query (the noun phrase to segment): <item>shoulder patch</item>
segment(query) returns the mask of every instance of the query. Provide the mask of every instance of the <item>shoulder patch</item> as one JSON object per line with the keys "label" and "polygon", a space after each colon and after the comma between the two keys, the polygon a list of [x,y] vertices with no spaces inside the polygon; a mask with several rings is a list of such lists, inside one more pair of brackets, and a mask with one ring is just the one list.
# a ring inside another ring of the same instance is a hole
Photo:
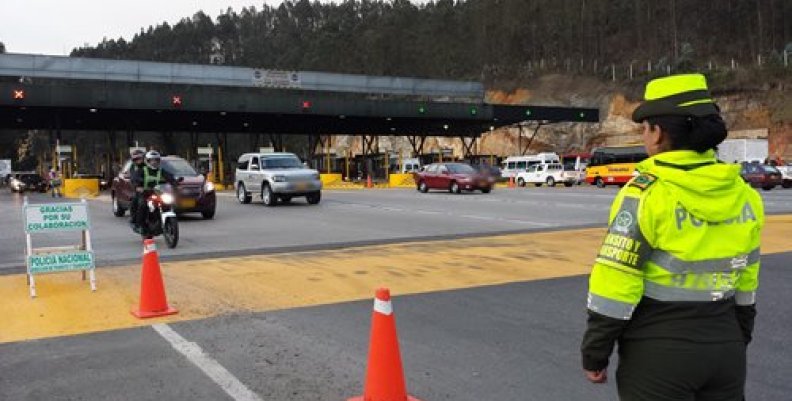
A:
{"label": "shoulder patch", "polygon": [[657,177],[652,174],[644,173],[636,177],[630,181],[629,186],[636,187],[642,190],[646,190],[650,186],[657,180]]}

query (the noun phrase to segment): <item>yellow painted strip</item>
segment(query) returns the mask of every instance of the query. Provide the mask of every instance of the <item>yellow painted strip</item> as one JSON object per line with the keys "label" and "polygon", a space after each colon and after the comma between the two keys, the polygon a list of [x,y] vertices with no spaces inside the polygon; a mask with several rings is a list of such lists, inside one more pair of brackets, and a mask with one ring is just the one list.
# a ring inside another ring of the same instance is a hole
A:
{"label": "yellow painted strip", "polygon": [[[263,311],[372,298],[374,289],[380,286],[390,287],[394,295],[409,294],[587,274],[604,234],[603,228],[498,236],[482,238],[375,246],[335,250],[166,263],[162,265],[169,303],[181,311],[178,315],[152,320],[139,321],[128,312],[138,303],[140,266],[98,269],[98,292],[91,293],[87,283],[81,281],[78,273],[37,276],[38,299],[29,299],[24,275],[0,276],[0,317],[0,342],[7,342],[125,328],[151,324],[216,316],[224,313]],[[762,246],[763,253],[792,252],[792,216],[770,216]]]}

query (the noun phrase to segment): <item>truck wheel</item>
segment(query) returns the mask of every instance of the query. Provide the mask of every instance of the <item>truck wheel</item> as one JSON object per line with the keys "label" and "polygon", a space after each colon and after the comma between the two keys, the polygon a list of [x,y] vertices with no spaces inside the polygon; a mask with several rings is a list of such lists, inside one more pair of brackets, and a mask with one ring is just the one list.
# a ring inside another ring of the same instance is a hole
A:
{"label": "truck wheel", "polygon": [[262,188],[261,197],[264,204],[269,207],[274,207],[277,203],[277,199],[268,183],[263,183]]}
{"label": "truck wheel", "polygon": [[321,199],[321,191],[317,191],[307,195],[306,198],[307,202],[312,205],[315,205],[319,203]]}
{"label": "truck wheel", "polygon": [[239,183],[237,187],[237,198],[240,204],[249,204],[251,201],[252,196],[246,192],[244,184],[240,183]]}
{"label": "truck wheel", "polygon": [[601,177],[597,177],[595,180],[595,185],[599,188],[603,188],[605,187],[605,183],[603,179]]}
{"label": "truck wheel", "polygon": [[546,183],[548,187],[553,187],[556,185],[556,181],[555,181],[554,177],[551,176],[546,179]]}
{"label": "truck wheel", "polygon": [[525,187],[526,183],[524,179],[522,178],[518,178],[517,181],[517,185],[520,187]]}

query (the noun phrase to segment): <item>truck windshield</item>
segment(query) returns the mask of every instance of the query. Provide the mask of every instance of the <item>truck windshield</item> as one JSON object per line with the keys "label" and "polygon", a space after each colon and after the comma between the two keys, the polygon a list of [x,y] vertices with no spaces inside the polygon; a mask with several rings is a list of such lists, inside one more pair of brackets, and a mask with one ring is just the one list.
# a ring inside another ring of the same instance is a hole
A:
{"label": "truck windshield", "polygon": [[298,158],[294,157],[279,157],[275,158],[266,158],[262,160],[262,169],[276,169],[281,168],[285,169],[290,168],[303,168],[302,164]]}

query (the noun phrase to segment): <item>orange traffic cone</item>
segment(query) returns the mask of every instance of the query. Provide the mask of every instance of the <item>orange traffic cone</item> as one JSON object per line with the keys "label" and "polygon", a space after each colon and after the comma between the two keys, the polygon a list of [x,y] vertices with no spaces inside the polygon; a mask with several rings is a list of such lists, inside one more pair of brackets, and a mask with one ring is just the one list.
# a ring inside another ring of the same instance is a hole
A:
{"label": "orange traffic cone", "polygon": [[174,314],[179,313],[176,309],[168,306],[166,298],[164,285],[161,274],[155,243],[153,239],[145,239],[143,250],[143,263],[141,277],[141,288],[139,309],[130,312],[135,316],[139,318],[148,318]]}
{"label": "orange traffic cone", "polygon": [[509,179],[508,187],[511,188],[515,188],[514,176],[510,176]]}
{"label": "orange traffic cone", "polygon": [[373,185],[372,180],[370,175],[368,175],[367,178],[367,182],[366,187],[369,188],[373,188]]}
{"label": "orange traffic cone", "polygon": [[389,289],[377,289],[374,303],[369,354],[364,392],[362,396],[351,398],[347,401],[421,401],[411,396],[407,395],[400,354],[395,322],[391,303]]}

